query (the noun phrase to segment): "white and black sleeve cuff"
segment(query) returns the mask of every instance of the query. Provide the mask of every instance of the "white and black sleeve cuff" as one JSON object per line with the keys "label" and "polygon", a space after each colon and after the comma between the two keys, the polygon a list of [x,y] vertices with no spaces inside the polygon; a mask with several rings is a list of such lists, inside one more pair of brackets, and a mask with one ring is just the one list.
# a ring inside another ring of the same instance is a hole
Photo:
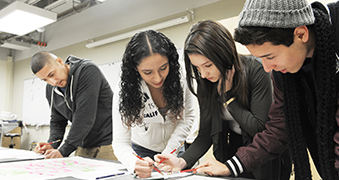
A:
{"label": "white and black sleeve cuff", "polygon": [[237,177],[242,173],[244,172],[244,169],[241,163],[237,157],[235,156],[233,156],[233,157],[225,162],[225,164],[228,168],[232,174],[232,176]]}

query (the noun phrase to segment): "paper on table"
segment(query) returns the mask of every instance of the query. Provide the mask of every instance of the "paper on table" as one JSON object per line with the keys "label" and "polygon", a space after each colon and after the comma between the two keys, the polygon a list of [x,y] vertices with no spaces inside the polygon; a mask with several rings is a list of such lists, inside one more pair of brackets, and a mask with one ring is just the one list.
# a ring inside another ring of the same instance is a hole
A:
{"label": "paper on table", "polygon": [[184,177],[192,175],[194,174],[190,173],[182,173],[168,174],[164,173],[164,175],[162,175],[157,172],[152,172],[151,177],[147,178],[142,178],[145,179],[162,179],[160,178],[167,179],[180,177]]}
{"label": "paper on table", "polygon": [[17,149],[2,149],[0,155],[0,162],[2,158],[3,159],[41,159],[45,157],[41,154],[37,154],[32,151],[23,150]]}
{"label": "paper on table", "polygon": [[0,179],[12,180],[28,180],[26,179],[42,180],[60,178],[70,176],[77,178],[86,179],[96,179],[94,178],[121,172],[119,168],[123,168],[121,164],[120,164],[93,159],[77,157],[70,157],[68,158],[61,158],[40,160],[24,161],[8,163],[4,163],[0,164]]}
{"label": "paper on table", "polygon": [[[207,176],[199,175],[193,175],[195,176],[185,177],[180,180],[211,180],[211,177]],[[230,178],[225,177],[221,178],[215,177],[213,177],[213,180],[226,180]]]}

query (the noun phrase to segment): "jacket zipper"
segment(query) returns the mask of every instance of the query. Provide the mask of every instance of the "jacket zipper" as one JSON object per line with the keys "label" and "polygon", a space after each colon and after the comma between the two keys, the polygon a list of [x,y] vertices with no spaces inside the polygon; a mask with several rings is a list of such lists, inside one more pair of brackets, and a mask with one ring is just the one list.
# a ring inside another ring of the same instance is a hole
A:
{"label": "jacket zipper", "polygon": [[72,108],[70,107],[67,101],[67,96],[63,94],[56,88],[55,87],[55,91],[58,95],[62,96],[66,104],[66,105],[68,108],[69,109],[73,112]]}
{"label": "jacket zipper", "polygon": [[168,127],[164,125],[166,124],[162,124],[163,134],[164,135],[163,138],[163,143],[165,147],[167,146],[166,141],[165,143],[166,135],[166,127]]}

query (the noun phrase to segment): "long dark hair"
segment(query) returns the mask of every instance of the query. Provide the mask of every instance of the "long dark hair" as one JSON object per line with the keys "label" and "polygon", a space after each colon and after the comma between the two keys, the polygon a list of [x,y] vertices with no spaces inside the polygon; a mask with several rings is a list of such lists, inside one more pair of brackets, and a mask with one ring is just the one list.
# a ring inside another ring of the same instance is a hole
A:
{"label": "long dark hair", "polygon": [[143,117],[140,114],[141,109],[144,108],[144,103],[142,99],[141,84],[142,79],[137,70],[136,72],[137,67],[141,62],[143,58],[150,56],[155,53],[158,53],[168,58],[169,64],[169,73],[163,85],[163,92],[164,100],[166,103],[166,107],[170,110],[171,114],[170,116],[173,122],[178,119],[182,119],[183,101],[183,89],[180,83],[180,66],[178,60],[178,54],[175,45],[164,35],[158,31],[150,30],[145,30],[134,35],[127,45],[122,61],[121,70],[122,70],[121,77],[121,90],[119,93],[120,98],[119,111],[121,115],[123,123],[130,127],[133,125],[142,125],[142,121]]}
{"label": "long dark hair", "polygon": [[[197,68],[191,64],[188,54],[199,54],[204,56],[210,60],[217,67],[221,74],[220,80],[221,82],[221,87],[220,92],[225,92],[226,87],[225,82],[227,78],[227,73],[234,65],[235,72],[233,78],[233,86],[229,93],[234,95],[242,104],[245,107],[249,107],[248,91],[244,68],[245,64],[241,63],[240,57],[237,52],[235,43],[230,32],[222,25],[217,22],[210,20],[204,20],[206,21],[201,21],[192,26],[188,35],[185,41],[184,51],[184,55],[187,75],[186,78],[189,88],[198,98],[200,105],[206,107],[199,110],[206,112],[201,114],[203,120],[204,119],[210,117],[212,111],[208,108],[216,108],[217,105],[216,100],[219,95],[217,88],[219,82],[213,83],[206,79],[202,78]],[[194,90],[193,85],[193,80],[196,80],[197,84],[197,91]],[[226,97],[226,93],[221,93],[223,103]]]}

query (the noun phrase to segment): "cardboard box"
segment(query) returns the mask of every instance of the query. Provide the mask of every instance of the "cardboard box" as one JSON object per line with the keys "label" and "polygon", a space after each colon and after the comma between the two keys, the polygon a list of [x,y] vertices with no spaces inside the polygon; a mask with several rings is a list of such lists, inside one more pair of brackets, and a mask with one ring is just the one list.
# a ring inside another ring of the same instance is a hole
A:
{"label": "cardboard box", "polygon": [[[2,136],[2,147],[7,147],[8,149],[11,142],[11,137],[6,137]],[[13,142],[11,143],[15,144],[13,148],[18,149],[20,149],[21,140],[21,136],[16,137],[13,137]],[[19,133],[21,135],[21,127],[16,127],[16,128],[12,130],[9,132],[7,133]]]}

